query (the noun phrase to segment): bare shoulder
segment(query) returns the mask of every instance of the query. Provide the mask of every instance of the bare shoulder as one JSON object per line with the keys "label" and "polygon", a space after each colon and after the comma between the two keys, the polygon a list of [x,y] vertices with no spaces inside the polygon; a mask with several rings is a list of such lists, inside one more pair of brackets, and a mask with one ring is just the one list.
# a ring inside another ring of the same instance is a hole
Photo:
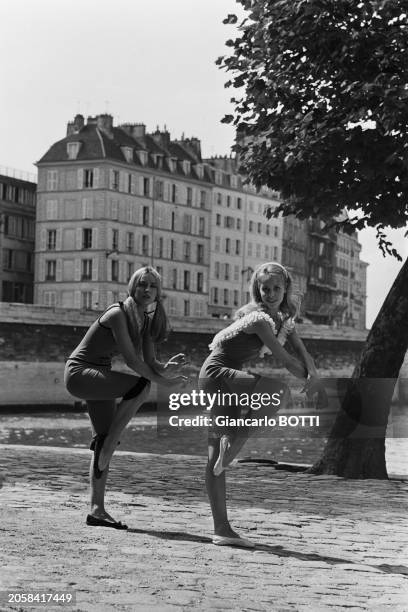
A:
{"label": "bare shoulder", "polygon": [[125,320],[124,314],[119,304],[113,304],[108,310],[103,313],[99,319],[99,322],[103,325],[109,328],[118,324]]}

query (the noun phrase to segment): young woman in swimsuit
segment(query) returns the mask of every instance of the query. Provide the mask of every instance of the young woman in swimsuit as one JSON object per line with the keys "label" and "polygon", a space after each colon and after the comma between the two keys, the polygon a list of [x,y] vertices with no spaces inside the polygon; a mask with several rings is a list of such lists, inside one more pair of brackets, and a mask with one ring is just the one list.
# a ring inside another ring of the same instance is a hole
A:
{"label": "young woman in swimsuit", "polygon": [[[292,300],[292,280],[286,269],[278,263],[270,262],[259,266],[253,274],[250,285],[251,302],[237,311],[235,322],[217,334],[210,345],[211,352],[200,370],[200,388],[211,393],[259,393],[280,394],[280,407],[286,403],[288,396],[287,387],[279,380],[259,376],[242,369],[245,362],[259,357],[260,349],[265,346],[296,377],[307,379],[305,390],[309,393],[317,392],[320,386],[314,363],[296,332],[294,322],[296,308]],[[250,428],[213,427],[209,431],[208,463],[206,470],[206,485],[214,521],[214,532],[213,543],[219,545],[254,547],[251,542],[240,537],[230,526],[227,515],[225,470],[242,447],[250,432]],[[214,406],[211,414],[213,425],[217,416],[237,418],[241,416],[241,406]],[[283,346],[287,339],[298,356],[292,356]],[[261,409],[250,414],[258,418],[269,412]]]}
{"label": "young woman in swimsuit", "polygon": [[[151,382],[170,387],[186,381],[184,376],[173,376],[185,362],[184,354],[175,355],[165,365],[156,360],[154,344],[164,341],[168,332],[168,321],[161,299],[161,277],[153,267],[145,267],[136,271],[131,278],[128,287],[128,296],[125,301],[113,304],[92,324],[82,340],[69,357],[65,371],[65,382],[67,389],[73,396],[86,400],[94,435],[91,445],[94,454],[90,465],[91,509],[86,521],[88,525],[102,526],[126,529],[126,525],[114,520],[104,508],[104,496],[110,461],[124,429],[148,396]],[[112,356],[117,353],[121,354],[126,365],[138,375],[111,370]],[[146,310],[155,303],[153,314]],[[117,406],[116,398],[122,398]]]}

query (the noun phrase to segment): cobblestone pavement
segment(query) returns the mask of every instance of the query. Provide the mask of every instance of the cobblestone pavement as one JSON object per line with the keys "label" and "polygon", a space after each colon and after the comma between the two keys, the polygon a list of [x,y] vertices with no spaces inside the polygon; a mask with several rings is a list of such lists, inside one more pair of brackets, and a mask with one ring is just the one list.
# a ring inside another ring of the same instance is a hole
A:
{"label": "cobblestone pavement", "polygon": [[[0,589],[22,592],[45,591],[76,591],[76,605],[45,608],[85,611],[118,610],[143,612],[158,611],[225,610],[287,612],[353,610],[406,612],[408,608],[408,534],[406,528],[408,482],[399,480],[381,481],[361,481],[277,471],[266,465],[240,464],[228,472],[230,517],[234,528],[257,544],[255,551],[214,546],[211,542],[211,521],[203,483],[203,461],[202,457],[118,452],[113,461],[108,486],[108,510],[130,526],[128,532],[85,526],[89,452],[82,449],[3,445],[1,449],[0,467],[3,483],[1,490],[1,566]],[[3,597],[0,610],[40,610],[24,604],[6,605]]]}

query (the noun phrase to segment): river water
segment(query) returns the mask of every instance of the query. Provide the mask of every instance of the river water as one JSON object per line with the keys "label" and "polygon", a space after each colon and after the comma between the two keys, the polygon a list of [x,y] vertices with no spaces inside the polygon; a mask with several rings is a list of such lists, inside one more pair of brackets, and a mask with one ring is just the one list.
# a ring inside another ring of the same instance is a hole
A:
{"label": "river water", "polygon": [[[90,439],[90,429],[88,417],[83,413],[44,412],[36,413],[0,414],[0,444],[10,444],[88,448]],[[125,451],[165,454],[169,453],[205,456],[207,435],[204,427],[173,428],[167,427],[157,429],[157,418],[155,413],[144,411],[137,414],[122,435],[120,450]],[[321,433],[311,428],[286,427],[277,428],[264,437],[254,436],[248,440],[239,456],[250,458],[304,464],[311,464],[318,459],[327,439]],[[386,457],[388,474],[408,476],[408,415],[405,411],[396,414],[391,421],[386,440]]]}

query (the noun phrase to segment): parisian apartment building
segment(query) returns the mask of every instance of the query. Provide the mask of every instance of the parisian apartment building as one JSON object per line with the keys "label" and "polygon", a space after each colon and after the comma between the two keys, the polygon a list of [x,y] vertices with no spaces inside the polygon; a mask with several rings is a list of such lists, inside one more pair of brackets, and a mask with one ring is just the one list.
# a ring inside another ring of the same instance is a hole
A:
{"label": "parisian apartment building", "polygon": [[[113,301],[125,298],[127,282],[134,271],[144,265],[153,265],[162,274],[167,310],[171,316],[230,318],[236,308],[248,301],[248,282],[256,266],[262,261],[278,261],[289,268],[294,278],[295,293],[301,302],[301,315],[307,321],[330,324],[337,323],[362,327],[364,321],[358,301],[365,307],[365,265],[359,259],[359,249],[354,246],[355,260],[351,270],[350,254],[339,257],[342,241],[335,233],[326,236],[318,221],[300,221],[294,217],[265,219],[265,209],[274,210],[279,204],[279,194],[267,188],[257,190],[240,176],[235,157],[201,158],[201,142],[195,138],[172,139],[166,128],[148,134],[144,123],[115,125],[110,114],[85,118],[80,114],[68,123],[65,137],[51,146],[38,162],[38,177],[35,258],[34,302],[48,306],[102,310]],[[349,287],[344,290],[344,267],[347,260]],[[353,244],[359,244],[355,236]]]}
{"label": "parisian apartment building", "polygon": [[33,303],[34,270],[34,253],[36,184],[35,177],[7,168],[0,168],[0,249],[1,255],[0,280],[0,301],[10,302]]}
{"label": "parisian apartment building", "polygon": [[166,129],[147,134],[144,124],[125,124],[115,127],[111,116],[105,114],[85,119],[79,114],[68,124],[66,137],[52,146],[38,162],[35,301],[44,305],[70,308],[103,309],[111,302],[126,296],[126,285],[134,270],[144,265],[153,265],[162,275],[168,313],[174,316],[201,317],[230,317],[233,311],[247,299],[248,280],[259,261],[281,258],[282,223],[279,219],[265,225],[264,209],[277,206],[276,194],[266,189],[259,193],[244,185],[230,158],[202,160],[200,141],[194,138],[171,139]]}

